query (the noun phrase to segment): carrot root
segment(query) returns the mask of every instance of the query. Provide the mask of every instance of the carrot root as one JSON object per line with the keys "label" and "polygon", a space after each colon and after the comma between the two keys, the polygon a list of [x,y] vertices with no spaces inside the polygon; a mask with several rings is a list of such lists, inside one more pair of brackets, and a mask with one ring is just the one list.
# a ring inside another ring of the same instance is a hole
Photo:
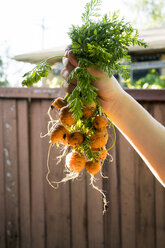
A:
{"label": "carrot root", "polygon": [[107,209],[108,203],[106,197],[106,196],[103,191],[96,186],[95,187],[94,183],[96,180],[95,176],[93,175],[91,175],[90,182],[90,183],[94,189],[95,189],[102,194],[103,198],[103,213],[104,215]]}
{"label": "carrot root", "polygon": [[58,165],[61,161],[64,156],[66,156],[66,155],[68,151],[69,146],[64,146],[62,150],[62,154],[56,158],[58,159],[58,160],[56,164]]}
{"label": "carrot root", "polygon": [[58,187],[60,183],[65,183],[70,180],[74,180],[74,179],[78,178],[79,174],[79,173],[73,171],[69,171],[71,172],[67,173],[65,177],[60,181],[57,182],[55,181],[50,182],[53,183],[57,184],[57,188]]}
{"label": "carrot root", "polygon": [[109,179],[108,178],[106,175],[105,177],[102,171],[102,169],[101,167],[100,173],[101,177],[105,179]]}
{"label": "carrot root", "polygon": [[50,171],[49,163],[50,151],[53,143],[50,143],[48,152],[47,161],[47,170],[46,179],[49,184],[52,188],[57,189],[58,188],[58,184],[56,188],[49,179]]}

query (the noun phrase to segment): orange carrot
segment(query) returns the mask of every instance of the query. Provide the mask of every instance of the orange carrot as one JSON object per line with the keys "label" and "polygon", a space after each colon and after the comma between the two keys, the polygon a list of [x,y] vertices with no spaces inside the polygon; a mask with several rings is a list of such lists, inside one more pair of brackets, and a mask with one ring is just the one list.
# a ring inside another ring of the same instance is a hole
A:
{"label": "orange carrot", "polygon": [[86,158],[83,154],[76,151],[72,151],[71,153],[67,154],[66,159],[66,165],[69,169],[78,173],[85,168]]}
{"label": "orange carrot", "polygon": [[97,159],[98,160],[99,160],[103,162],[104,162],[105,158],[106,160],[107,154],[107,150],[104,148],[106,147],[102,148],[99,148],[91,150],[94,152],[99,152]]}
{"label": "orange carrot", "polygon": [[60,120],[63,125],[66,126],[70,127],[71,126],[76,123],[72,114],[72,112],[69,112],[69,107],[67,106],[63,106],[65,107],[62,107],[59,113]]}
{"label": "orange carrot", "polygon": [[67,104],[62,97],[59,97],[55,99],[51,105],[51,109],[54,109],[54,107],[58,107],[56,108],[60,109],[65,106],[67,105]]}
{"label": "orange carrot", "polygon": [[51,144],[52,143],[56,143],[61,142],[66,145],[68,142],[68,137],[69,133],[67,129],[60,123],[57,123],[54,128],[50,135]]}
{"label": "orange carrot", "polygon": [[92,117],[96,110],[96,104],[97,103],[93,102],[89,105],[87,103],[83,103],[83,104],[85,108],[83,110],[83,115],[85,118],[89,118]]}
{"label": "orange carrot", "polygon": [[78,146],[82,144],[84,140],[84,136],[82,132],[78,131],[77,131],[70,133],[70,135],[68,137],[68,145],[76,147],[74,146]]}
{"label": "orange carrot", "polygon": [[97,129],[94,134],[90,137],[90,141],[91,149],[96,149],[100,148],[99,149],[103,148],[106,144],[108,140],[108,133],[106,128],[102,129]]}
{"label": "orange carrot", "polygon": [[101,168],[101,163],[98,161],[87,161],[85,167],[88,172],[93,175],[97,174],[100,170]]}
{"label": "orange carrot", "polygon": [[107,120],[106,116],[96,116],[94,120],[93,119],[93,124],[96,129],[100,129],[105,128],[108,124],[108,118]]}

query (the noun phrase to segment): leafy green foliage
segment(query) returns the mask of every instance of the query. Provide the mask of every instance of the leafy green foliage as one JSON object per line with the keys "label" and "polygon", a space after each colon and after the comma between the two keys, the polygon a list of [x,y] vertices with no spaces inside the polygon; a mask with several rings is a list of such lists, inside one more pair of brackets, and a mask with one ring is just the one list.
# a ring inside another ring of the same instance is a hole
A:
{"label": "leafy green foliage", "polygon": [[68,82],[69,83],[72,78],[77,78],[77,86],[70,96],[68,100],[70,106],[76,120],[82,117],[83,113],[82,112],[82,102],[86,101],[89,105],[92,101],[96,101],[97,94],[97,90],[91,85],[91,81],[96,81],[97,79],[92,77],[86,69],[95,65],[100,68],[105,72],[111,77],[114,73],[118,73],[124,78],[128,78],[129,74],[129,67],[122,64],[118,62],[124,60],[130,61],[128,54],[128,47],[132,45],[132,46],[137,45],[146,47],[146,43],[142,40],[138,39],[138,33],[129,23],[125,23],[123,18],[120,21],[118,13],[115,13],[111,15],[104,15],[102,19],[96,21],[91,18],[99,16],[98,13],[101,2],[100,0],[91,0],[91,2],[87,3],[85,7],[85,13],[82,14],[83,26],[77,26],[73,25],[69,33],[68,33],[72,41],[72,49],[74,56],[78,59],[79,67],[75,68],[70,75]]}
{"label": "leafy green foliage", "polygon": [[26,78],[22,81],[22,85],[25,86],[30,87],[28,86],[33,86],[33,84],[38,82],[40,81],[42,77],[47,77],[50,71],[52,71],[52,69],[50,65],[51,64],[49,64],[45,61],[43,62],[37,66],[32,70],[24,74],[23,77]]}
{"label": "leafy green foliage", "polygon": [[128,68],[118,63],[124,59],[129,61],[128,51],[128,47],[132,45],[132,46],[137,45],[146,47],[146,43],[139,39],[138,38],[138,33],[129,23],[125,23],[123,19],[119,19],[118,13],[115,13],[109,16],[105,14],[102,19],[103,20],[93,21],[89,19],[81,26],[73,26],[69,33],[69,35],[72,41],[72,49],[73,53],[78,60],[81,66],[82,64],[86,67],[91,67],[92,65],[96,65],[111,76],[115,73],[120,73],[122,77],[126,78],[128,75]]}
{"label": "leafy green foliage", "polygon": [[101,15],[97,12],[100,10],[99,7],[101,4],[101,0],[91,0],[90,2],[86,4],[85,8],[85,12],[83,13],[81,17],[83,22],[86,23],[89,21],[90,21],[90,17],[98,17]]}
{"label": "leafy green foliage", "polygon": [[97,93],[97,89],[93,86],[91,85],[91,81],[96,81],[97,79],[89,74],[86,68],[78,67],[73,70],[69,77],[68,81],[69,83],[72,78],[76,78],[77,80],[77,86],[73,91],[68,98],[69,105],[70,109],[73,113],[74,117],[76,121],[82,118],[83,114],[82,110],[84,109],[83,104],[84,102],[88,104],[89,105],[94,101],[96,102]]}
{"label": "leafy green foliage", "polygon": [[129,79],[125,81],[124,82],[124,87],[132,88],[143,89],[158,89],[165,88],[165,76],[161,76],[157,73],[155,69],[153,69],[144,77],[143,77],[136,81],[134,79],[132,83]]}

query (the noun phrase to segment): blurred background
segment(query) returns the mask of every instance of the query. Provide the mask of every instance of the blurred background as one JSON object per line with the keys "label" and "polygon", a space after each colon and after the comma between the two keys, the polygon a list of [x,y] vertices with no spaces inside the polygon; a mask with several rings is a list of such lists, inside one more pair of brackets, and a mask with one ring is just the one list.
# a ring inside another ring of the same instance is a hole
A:
{"label": "blurred background", "polygon": [[[21,87],[22,75],[29,70],[34,67],[34,63],[38,63],[45,58],[57,55],[63,55],[65,47],[70,43],[67,33],[72,24],[81,24],[81,14],[87,1],[86,0],[78,1],[74,0],[66,1],[65,0],[57,1],[48,0],[48,1],[39,0],[31,1],[17,0],[13,1],[7,0],[1,3],[2,12],[0,16],[0,84],[2,86]],[[132,66],[132,70],[130,74],[130,79],[126,81],[120,80],[120,75],[116,75],[123,86],[131,88],[165,88],[165,63],[165,34],[165,0],[115,0],[117,1],[102,0],[101,13],[103,14],[119,10],[121,17],[132,23],[133,27],[139,30],[140,37],[150,44],[147,50],[134,49],[130,48],[130,54],[133,63],[140,63],[139,68],[136,64]],[[35,86],[55,87],[60,85],[61,79],[59,75],[62,68],[61,62],[54,66],[54,69],[47,81],[44,80]]]}

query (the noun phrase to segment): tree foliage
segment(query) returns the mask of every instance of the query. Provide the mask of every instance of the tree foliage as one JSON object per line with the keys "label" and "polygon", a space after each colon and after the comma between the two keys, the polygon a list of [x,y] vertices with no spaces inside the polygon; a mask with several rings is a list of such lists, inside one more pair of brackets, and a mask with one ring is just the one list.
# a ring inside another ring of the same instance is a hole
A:
{"label": "tree foliage", "polygon": [[145,77],[139,78],[141,79],[130,81],[132,80],[128,79],[125,81],[124,82],[124,87],[130,88],[145,89],[158,89],[165,88],[165,76],[160,76],[156,70],[154,69],[152,69]]}
{"label": "tree foliage", "polygon": [[127,4],[131,10],[134,14],[135,18],[134,19],[135,23],[139,24],[140,26],[144,28],[144,27],[148,28],[155,27],[163,26],[165,23],[165,1],[163,0],[137,0],[131,1],[127,1]]}

